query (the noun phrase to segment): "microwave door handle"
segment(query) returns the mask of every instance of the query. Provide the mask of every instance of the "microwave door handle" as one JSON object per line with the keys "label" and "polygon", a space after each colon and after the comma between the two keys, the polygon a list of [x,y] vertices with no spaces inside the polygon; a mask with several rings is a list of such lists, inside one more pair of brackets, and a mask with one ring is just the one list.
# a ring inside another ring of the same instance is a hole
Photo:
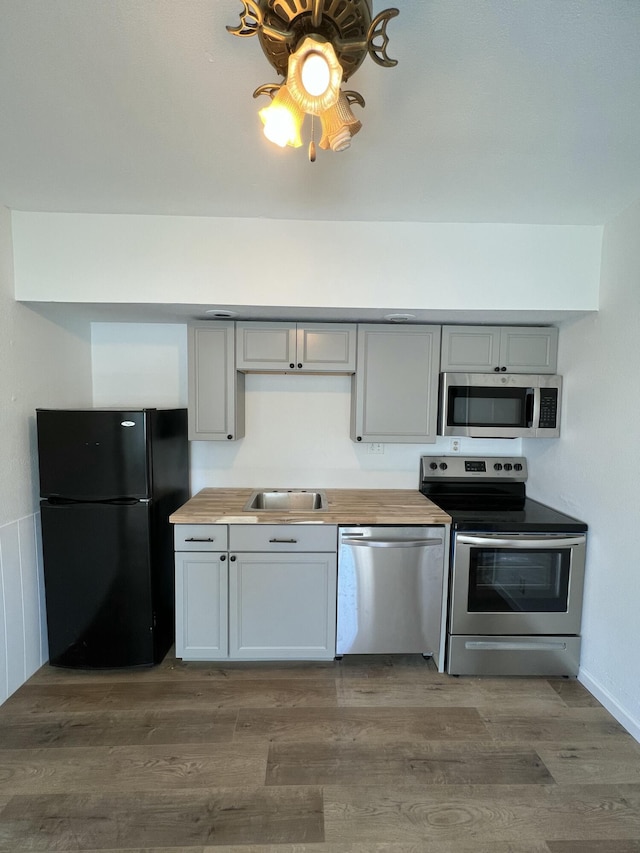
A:
{"label": "microwave door handle", "polygon": [[540,402],[540,388],[528,388],[526,392],[525,409],[525,418],[526,422],[525,426],[530,429],[539,423]]}
{"label": "microwave door handle", "polygon": [[506,547],[514,549],[532,550],[539,549],[552,549],[560,547],[569,547],[585,544],[585,536],[554,538],[556,537],[525,538],[519,539],[466,535],[458,533],[455,538],[457,544],[463,544],[475,546],[496,547]]}

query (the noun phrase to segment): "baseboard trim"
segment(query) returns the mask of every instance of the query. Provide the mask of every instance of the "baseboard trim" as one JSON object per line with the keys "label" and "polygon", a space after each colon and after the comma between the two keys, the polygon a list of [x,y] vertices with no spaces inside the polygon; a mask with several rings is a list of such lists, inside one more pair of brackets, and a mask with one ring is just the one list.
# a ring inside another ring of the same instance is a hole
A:
{"label": "baseboard trim", "polygon": [[632,736],[636,741],[640,742],[640,722],[631,716],[599,681],[592,676],[581,667],[578,674],[578,680],[611,714]]}

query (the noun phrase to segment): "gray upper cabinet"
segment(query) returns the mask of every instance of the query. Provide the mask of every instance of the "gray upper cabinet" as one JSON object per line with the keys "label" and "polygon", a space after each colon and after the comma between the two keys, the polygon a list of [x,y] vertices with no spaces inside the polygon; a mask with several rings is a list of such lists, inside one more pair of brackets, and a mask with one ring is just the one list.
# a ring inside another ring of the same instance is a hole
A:
{"label": "gray upper cabinet", "polygon": [[440,326],[416,325],[391,326],[387,325],[361,324],[358,329],[357,371],[352,381],[351,437],[354,441],[400,443],[432,443],[436,441],[437,392],[440,346]]}
{"label": "gray upper cabinet", "polygon": [[188,415],[190,440],[234,440],[244,436],[244,375],[236,371],[234,322],[221,321],[188,326]]}
{"label": "gray upper cabinet", "polygon": [[239,322],[236,326],[236,366],[238,370],[250,372],[278,372],[351,373],[355,372],[356,346],[356,326],[352,324],[328,323],[305,323]]}
{"label": "gray upper cabinet", "polygon": [[557,368],[558,332],[557,327],[533,327],[451,326],[442,326],[441,370],[453,372],[497,372],[554,374]]}

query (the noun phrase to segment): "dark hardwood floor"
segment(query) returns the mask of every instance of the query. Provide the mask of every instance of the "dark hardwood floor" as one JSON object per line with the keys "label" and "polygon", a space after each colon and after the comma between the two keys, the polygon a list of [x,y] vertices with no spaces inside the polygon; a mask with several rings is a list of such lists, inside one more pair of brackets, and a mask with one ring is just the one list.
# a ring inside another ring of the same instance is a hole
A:
{"label": "dark hardwood floor", "polygon": [[81,672],[44,667],[0,708],[0,853],[31,851],[89,851],[141,853],[303,853],[640,853],[640,747],[577,681],[561,679],[456,678],[440,675],[420,657],[346,657],[342,662],[297,664],[238,664],[184,663],[169,656],[160,666],[144,671]]}

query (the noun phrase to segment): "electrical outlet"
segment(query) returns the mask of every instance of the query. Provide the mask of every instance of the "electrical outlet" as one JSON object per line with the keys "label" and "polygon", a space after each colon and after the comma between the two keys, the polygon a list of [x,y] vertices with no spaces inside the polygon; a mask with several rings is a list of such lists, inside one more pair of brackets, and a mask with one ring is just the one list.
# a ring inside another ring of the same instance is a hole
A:
{"label": "electrical outlet", "polygon": [[458,453],[460,452],[460,440],[455,438],[451,440],[450,447],[451,452]]}
{"label": "electrical outlet", "polygon": [[384,454],[384,443],[369,443],[368,450],[370,454]]}

